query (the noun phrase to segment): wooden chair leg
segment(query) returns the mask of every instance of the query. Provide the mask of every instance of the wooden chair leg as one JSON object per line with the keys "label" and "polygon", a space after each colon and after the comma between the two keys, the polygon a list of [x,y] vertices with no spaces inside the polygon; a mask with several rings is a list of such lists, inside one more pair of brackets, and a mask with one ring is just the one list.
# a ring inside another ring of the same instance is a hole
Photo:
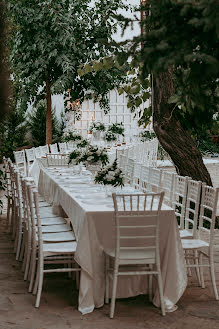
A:
{"label": "wooden chair leg", "polygon": [[109,258],[106,254],[105,261],[105,303],[108,304],[109,302],[109,276],[108,272],[109,266]]}
{"label": "wooden chair leg", "polygon": [[214,293],[216,300],[219,300],[219,298],[216,284],[215,273],[214,264],[213,257],[211,258],[210,256],[210,271],[212,283],[213,288],[214,292]]}
{"label": "wooden chair leg", "polygon": [[113,279],[112,295],[111,299],[110,312],[110,318],[113,318],[114,316],[115,304],[117,288],[118,274],[118,265],[116,264],[114,268]]}
{"label": "wooden chair leg", "polygon": [[165,310],[164,300],[163,291],[163,286],[162,282],[161,273],[159,273],[158,276],[158,282],[159,292],[160,298],[161,308],[162,314],[164,317],[166,313]]}

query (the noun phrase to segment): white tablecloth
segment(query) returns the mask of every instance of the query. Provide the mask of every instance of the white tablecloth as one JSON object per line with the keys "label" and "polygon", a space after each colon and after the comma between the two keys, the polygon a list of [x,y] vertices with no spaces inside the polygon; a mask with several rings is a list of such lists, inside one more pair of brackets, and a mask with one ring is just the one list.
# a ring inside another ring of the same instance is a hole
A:
{"label": "white tablecloth", "polygon": [[[79,296],[79,310],[84,314],[92,311],[96,307],[101,307],[104,303],[105,282],[104,271],[104,256],[103,249],[113,247],[114,243],[113,207],[111,197],[107,198],[104,191],[97,191],[98,187],[90,183],[88,176],[78,177],[72,176],[72,169],[52,169],[41,168],[38,187],[40,194],[44,196],[47,202],[53,203],[54,210],[58,211],[61,207],[70,219],[75,232],[78,244],[75,256],[76,260],[81,267],[81,274]],[[164,290],[164,297],[166,309],[172,309],[182,295],[187,285],[187,278],[182,247],[177,224],[173,209],[163,205],[160,228],[160,244],[161,266]],[[143,276],[134,277],[125,276],[119,277],[118,286],[117,297],[123,298],[147,293],[147,277]],[[156,281],[153,286],[154,292],[153,302],[156,306],[160,306],[159,295]]]}

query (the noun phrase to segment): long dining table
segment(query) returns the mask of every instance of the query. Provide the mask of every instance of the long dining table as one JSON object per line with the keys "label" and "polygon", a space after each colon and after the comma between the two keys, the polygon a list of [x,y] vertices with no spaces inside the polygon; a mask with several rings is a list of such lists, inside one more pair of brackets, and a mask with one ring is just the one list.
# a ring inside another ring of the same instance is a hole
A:
{"label": "long dining table", "polygon": [[[52,204],[54,213],[61,215],[67,216],[70,220],[77,239],[77,247],[75,255],[75,259],[81,268],[78,309],[83,314],[88,313],[104,305],[105,283],[105,269],[104,248],[113,248],[115,244],[114,208],[111,195],[107,195],[103,187],[96,184],[95,185],[89,171],[84,170],[80,173],[76,173],[74,168],[59,168],[45,167],[41,166],[39,175],[38,188],[40,194],[44,197],[46,201]],[[177,223],[173,209],[163,204],[160,219],[160,231],[159,235],[160,247],[161,269],[162,275],[165,306],[166,310],[170,312],[176,309],[176,304],[182,295],[187,285],[187,277],[183,252]],[[148,281],[146,276],[121,276],[118,281],[117,298],[125,298],[148,293]],[[153,283],[153,304],[160,308],[160,303],[158,287],[156,281]],[[129,186],[124,186],[123,191],[127,193],[133,193],[137,191]]]}

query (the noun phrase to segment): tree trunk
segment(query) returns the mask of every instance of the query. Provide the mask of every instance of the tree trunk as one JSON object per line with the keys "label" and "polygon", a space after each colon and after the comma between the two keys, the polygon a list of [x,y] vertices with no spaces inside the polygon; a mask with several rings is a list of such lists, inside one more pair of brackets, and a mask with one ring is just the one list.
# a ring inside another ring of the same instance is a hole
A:
{"label": "tree trunk", "polygon": [[174,84],[171,69],[170,71],[157,75],[153,75],[153,127],[158,139],[160,143],[170,156],[176,168],[177,174],[184,176],[188,176],[195,180],[204,182],[208,185],[212,186],[211,177],[206,167],[203,162],[201,153],[188,131],[183,128],[174,111],[175,109],[175,104],[168,104],[169,97],[174,94]]}
{"label": "tree trunk", "polygon": [[52,142],[52,104],[51,91],[50,87],[51,87],[49,79],[47,77],[46,84],[46,101],[47,105],[46,116],[46,144],[51,144]]}

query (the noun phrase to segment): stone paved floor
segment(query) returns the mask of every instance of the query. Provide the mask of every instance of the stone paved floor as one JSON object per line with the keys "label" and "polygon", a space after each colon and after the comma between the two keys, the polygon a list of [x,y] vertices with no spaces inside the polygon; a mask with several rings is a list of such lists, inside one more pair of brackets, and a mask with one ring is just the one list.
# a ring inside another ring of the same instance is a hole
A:
{"label": "stone paved floor", "polygon": [[[23,281],[23,275],[21,271],[21,264],[15,260],[13,249],[13,243],[5,225],[5,214],[0,217],[0,329],[67,329],[71,328],[78,329],[174,329],[219,329],[219,301],[215,301],[208,277],[206,283],[209,288],[203,289],[198,287],[195,279],[191,278],[187,289],[180,301],[178,303],[178,309],[175,313],[170,313],[162,317],[159,310],[149,303],[146,296],[140,296],[133,298],[118,300],[116,304],[116,311],[114,320],[109,319],[109,306],[106,305],[100,309],[96,309],[93,313],[82,316],[77,309],[77,292],[73,282],[64,274],[51,274],[45,278],[40,308],[38,309],[34,308],[35,297],[27,292],[27,283]],[[217,267],[218,288],[219,290],[219,266]],[[219,251],[216,255],[217,266],[219,264]],[[219,234],[217,234],[219,240]]]}

